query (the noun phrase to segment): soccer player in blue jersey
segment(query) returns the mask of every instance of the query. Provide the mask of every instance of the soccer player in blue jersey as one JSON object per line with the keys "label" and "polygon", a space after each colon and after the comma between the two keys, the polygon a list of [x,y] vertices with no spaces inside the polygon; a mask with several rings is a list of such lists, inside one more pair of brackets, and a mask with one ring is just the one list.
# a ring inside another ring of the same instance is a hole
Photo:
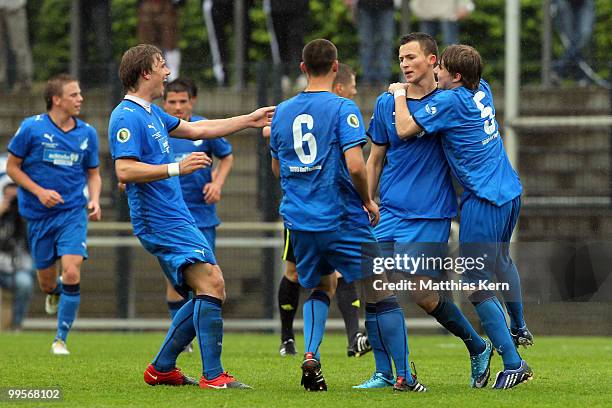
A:
{"label": "soccer player in blue jersey", "polygon": [[359,108],[352,101],[332,93],[332,84],[338,68],[337,50],[333,43],[324,39],[310,41],[303,49],[301,68],[309,80],[305,91],[279,105],[272,122],[270,145],[273,173],[279,177],[284,195],[280,209],[293,246],[300,285],[313,291],[303,305],[305,352],[302,368],[302,385],[309,391],[325,391],[327,387],[321,369],[319,349],[322,341],[330,302],[336,288],[336,269],[348,283],[361,279],[368,310],[374,310],[378,330],[367,334],[389,350],[395,364],[398,378],[394,388],[399,391],[426,391],[425,387],[417,381],[409,366],[407,336],[403,312],[394,294],[387,290],[374,290],[374,279],[385,281],[385,274],[375,277],[362,268],[362,254],[367,259],[367,244],[377,248],[371,226],[378,222],[379,214],[378,207],[369,195],[362,146],[367,142]]}
{"label": "soccer player in blue jersey", "polygon": [[145,249],[156,256],[166,276],[180,295],[187,298],[190,290],[196,295],[177,311],[167,335],[158,354],[144,372],[144,381],[151,385],[166,384],[170,385],[197,384],[195,380],[185,376],[176,366],[176,360],[180,352],[197,336],[204,372],[199,382],[200,388],[249,388],[222,369],[221,358],[223,327],[221,308],[225,295],[224,280],[209,243],[198,228],[183,199],[178,176],[190,174],[212,163],[204,152],[193,152],[178,163],[174,162],[169,136],[193,140],[220,137],[250,127],[262,127],[270,123],[273,107],[261,108],[247,115],[224,119],[188,122],[169,115],[151,102],[163,95],[164,83],[170,72],[167,68],[160,49],[149,44],[141,44],[125,51],[120,64],[119,75],[127,94],[124,99],[112,112],[109,124],[109,142],[118,180],[125,184],[134,232]]}
{"label": "soccer player in blue jersey", "polygon": [[[296,355],[293,324],[299,301],[300,288],[293,250],[287,229],[285,229],[285,245],[282,258],[285,262],[285,273],[279,285],[278,296],[279,313],[281,322],[281,341],[279,352],[281,356]],[[355,285],[347,283],[342,277],[340,273],[336,272],[338,278],[336,292],[337,304],[343,318],[348,342],[347,357],[358,357],[372,350],[371,346],[366,335],[359,330],[359,315],[360,301]],[[339,63],[337,74],[332,85],[332,91],[337,95],[349,99],[353,99],[357,93],[355,74],[348,64]]]}
{"label": "soccer player in blue jersey", "polygon": [[[19,212],[27,220],[29,243],[37,271],[39,286],[47,294],[46,311],[51,314],[58,313],[58,329],[50,351],[57,355],[69,355],[66,345],[67,335],[76,317],[80,302],[80,270],[87,253],[86,239],[88,218],[97,221],[101,219],[99,200],[101,188],[101,179],[99,171],[98,142],[96,130],[76,117],[80,112],[83,99],[78,81],[69,75],[62,74],[49,79],[44,92],[47,112],[25,119],[10,142],[8,148],[7,174],[19,185]],[[60,259],[62,278],[58,278],[56,259]],[[88,189],[89,201],[84,194],[85,185]]]}
{"label": "soccer player in blue jersey", "polygon": [[[532,342],[532,337],[526,327],[523,316],[520,283],[518,272],[510,257],[508,244],[518,218],[522,188],[518,175],[512,167],[504,149],[495,114],[492,94],[488,83],[481,79],[482,65],[479,53],[472,47],[465,45],[448,46],[442,55],[437,71],[439,87],[446,90],[433,97],[424,108],[413,111],[411,115],[405,103],[406,84],[391,84],[388,91],[394,94],[396,114],[396,129],[399,136],[405,139],[423,132],[440,134],[444,152],[453,173],[464,189],[460,225],[460,241],[462,254],[477,255],[493,251],[482,270],[475,269],[466,274],[465,278],[472,282],[488,282],[496,275],[498,280],[509,283],[511,288],[510,293],[505,295],[507,309],[510,316],[512,334]],[[532,378],[533,372],[519,355],[506,324],[504,312],[493,291],[479,288],[468,296],[475,306],[485,331],[504,361],[504,370],[498,373],[493,388],[504,389],[513,387]]]}
{"label": "soccer player in blue jersey", "polygon": [[[220,138],[195,141],[170,137],[169,141],[174,155],[174,161],[179,162],[193,152],[198,151],[204,152],[210,157],[216,157],[219,161],[213,172],[211,167],[206,167],[188,175],[181,176],[179,179],[184,200],[199,229],[207,240],[213,252],[215,253],[216,227],[221,223],[216,211],[216,204],[220,201],[222,188],[231,169],[233,161],[232,146],[225,138]],[[166,85],[163,96],[163,110],[171,115],[188,122],[194,121],[205,120],[203,116],[193,115],[193,103],[197,93],[197,88],[189,81],[179,78]],[[175,289],[167,279],[166,298],[171,318],[173,318],[176,313],[187,301]],[[193,350],[189,345],[188,350]]]}
{"label": "soccer player in blue jersey", "polygon": [[[378,97],[368,134],[373,143],[367,163],[370,195],[374,197],[380,178],[381,219],[374,232],[379,242],[390,243],[396,253],[409,252],[417,246],[409,243],[424,243],[422,250],[432,251],[437,248],[429,243],[447,243],[449,238],[451,219],[457,215],[456,194],[452,184],[450,170],[444,155],[440,139],[437,134],[425,134],[406,140],[399,138],[395,128],[395,103],[393,95],[386,92]],[[486,386],[490,373],[489,367],[492,351],[491,343],[481,338],[456,305],[450,300],[431,290],[416,290],[411,293],[417,304],[453,334],[463,340],[469,352],[471,361],[471,386],[478,388]],[[437,88],[434,72],[438,54],[437,44],[429,34],[416,32],[400,37],[399,58],[400,68],[409,86],[403,102],[409,105],[412,112],[424,106],[442,91]],[[355,388],[381,388],[393,384],[392,370],[386,350],[380,347],[375,347],[376,372],[370,379]],[[441,278],[441,271],[418,269],[414,277],[417,283]],[[372,311],[366,311],[366,322],[373,321]]]}

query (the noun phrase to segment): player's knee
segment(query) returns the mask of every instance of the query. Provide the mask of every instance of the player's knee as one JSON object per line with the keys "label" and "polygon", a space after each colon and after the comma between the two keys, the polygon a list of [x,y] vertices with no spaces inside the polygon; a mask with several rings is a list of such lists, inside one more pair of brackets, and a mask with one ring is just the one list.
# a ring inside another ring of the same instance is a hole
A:
{"label": "player's knee", "polygon": [[284,273],[285,278],[294,283],[298,283],[298,277],[296,265],[295,263],[286,261],[286,265],[285,274]]}
{"label": "player's knee", "polygon": [[207,275],[205,285],[205,291],[220,299],[224,301],[226,296],[224,280],[221,270],[217,265],[211,267],[211,269]]}
{"label": "player's knee", "polygon": [[80,268],[76,265],[71,264],[64,266],[62,273],[62,282],[66,284],[76,284],[80,282]]}
{"label": "player's knee", "polygon": [[439,302],[439,296],[437,292],[431,291],[420,291],[413,294],[415,303],[425,311],[425,312],[430,313],[436,308]]}
{"label": "player's knee", "polygon": [[54,290],[57,285],[55,281],[56,280],[47,280],[39,279],[39,282],[38,280],[40,290],[44,293],[50,293]]}

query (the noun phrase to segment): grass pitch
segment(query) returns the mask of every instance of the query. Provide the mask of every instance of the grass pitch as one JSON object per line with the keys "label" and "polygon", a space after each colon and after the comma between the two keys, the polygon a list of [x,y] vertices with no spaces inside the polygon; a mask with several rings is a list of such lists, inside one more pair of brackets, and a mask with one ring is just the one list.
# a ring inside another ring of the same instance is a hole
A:
{"label": "grass pitch", "polygon": [[[64,396],[60,402],[9,402],[0,399],[0,406],[93,407],[131,406],[138,407],[344,407],[437,406],[454,407],[568,407],[612,407],[612,339],[597,337],[536,337],[536,345],[521,353],[536,373],[533,380],[514,389],[503,391],[489,389],[475,390],[469,388],[469,361],[464,346],[453,337],[412,335],[410,339],[411,359],[415,361],[420,381],[427,385],[429,393],[393,393],[391,389],[371,390],[354,390],[350,387],[364,380],[373,372],[374,365],[371,353],[361,358],[347,358],[345,352],[345,336],[338,334],[327,335],[322,346],[322,367],[329,389],[328,393],[308,393],[300,387],[300,357],[281,358],[277,351],[279,341],[277,335],[226,333],[224,341],[223,361],[225,369],[242,381],[252,386],[254,390],[202,390],[197,387],[147,386],[143,380],[143,371],[155,354],[164,337],[164,333],[71,333],[69,341],[70,356],[52,356],[49,351],[53,334],[49,332],[15,334],[0,333],[0,387],[38,388],[60,387]],[[196,347],[196,353],[180,355],[178,365],[187,375],[199,377],[201,368],[200,358]],[[496,354],[491,365],[494,373],[501,369],[501,359]],[[298,351],[302,350],[302,340],[297,339]]]}

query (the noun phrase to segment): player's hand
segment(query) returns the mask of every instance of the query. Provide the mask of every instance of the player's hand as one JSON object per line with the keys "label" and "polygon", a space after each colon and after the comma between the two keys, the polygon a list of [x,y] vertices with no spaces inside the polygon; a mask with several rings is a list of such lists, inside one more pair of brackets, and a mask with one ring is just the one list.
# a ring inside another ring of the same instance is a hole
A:
{"label": "player's hand", "polygon": [[406,83],[401,83],[397,82],[389,85],[388,92],[392,94],[394,94],[395,91],[403,89],[407,90],[408,88],[408,84]]}
{"label": "player's hand", "polygon": [[88,204],[87,209],[88,207],[88,219],[94,221],[100,221],[102,217],[102,212],[100,207],[99,202],[91,200]]}
{"label": "player's hand", "polygon": [[263,107],[256,110],[249,114],[250,120],[250,127],[261,128],[271,125],[272,118],[275,110],[275,106],[269,106],[267,107]]}
{"label": "player's hand", "polygon": [[42,204],[47,208],[51,208],[61,203],[62,205],[64,202],[62,196],[54,190],[44,189],[39,193],[38,192],[37,197]]}
{"label": "player's hand", "polygon": [[212,182],[205,184],[203,190],[204,196],[204,200],[206,204],[214,204],[220,201],[221,197],[221,187],[217,184]]}
{"label": "player's hand", "polygon": [[271,136],[271,127],[269,126],[264,126],[262,130],[262,136],[267,139],[269,140]]}
{"label": "player's hand", "polygon": [[193,152],[188,156],[184,159],[179,162],[179,169],[180,175],[190,174],[198,170],[211,165],[212,164],[212,160],[206,153],[202,152]]}
{"label": "player's hand", "polygon": [[126,183],[123,183],[119,182],[118,181],[117,186],[120,192],[122,192],[122,193],[126,191]]}
{"label": "player's hand", "polygon": [[371,226],[373,227],[377,225],[379,221],[380,217],[379,208],[377,204],[372,200],[371,200],[363,205],[368,214]]}

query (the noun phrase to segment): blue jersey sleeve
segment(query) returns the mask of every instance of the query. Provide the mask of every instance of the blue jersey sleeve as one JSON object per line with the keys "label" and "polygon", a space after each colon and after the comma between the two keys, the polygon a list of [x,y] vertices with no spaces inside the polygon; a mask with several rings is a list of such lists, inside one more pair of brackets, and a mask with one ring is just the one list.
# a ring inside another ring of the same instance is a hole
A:
{"label": "blue jersey sleeve", "polygon": [[389,140],[385,124],[385,116],[388,111],[388,96],[392,96],[390,94],[386,93],[379,96],[377,100],[371,122],[368,129],[367,134],[374,144],[381,145],[385,145],[389,144]]}
{"label": "blue jersey sleeve", "polygon": [[99,144],[97,132],[93,127],[89,126],[90,131],[88,137],[89,138],[88,145],[89,150],[88,153],[87,163],[87,167],[91,169],[99,167],[100,163],[99,158]]}
{"label": "blue jersey sleeve", "polygon": [[164,125],[169,135],[169,133],[170,133],[179,126],[181,120],[178,118],[171,115],[170,115],[161,109],[156,109],[156,113],[158,114]]}
{"label": "blue jersey sleeve", "polygon": [[212,153],[215,157],[219,158],[223,158],[231,154],[232,154],[232,146],[225,138],[221,137],[222,138],[212,139],[210,141]]}
{"label": "blue jersey sleeve", "polygon": [[339,141],[343,152],[355,146],[366,144],[365,130],[361,114],[357,106],[354,102],[348,100],[341,105],[339,112]]}
{"label": "blue jersey sleeve", "polygon": [[136,120],[130,120],[124,116],[120,116],[116,120],[112,121],[109,127],[109,137],[111,154],[114,161],[121,158],[133,158],[141,160],[142,150],[141,142],[143,129],[139,122]]}
{"label": "blue jersey sleeve", "polygon": [[30,131],[29,120],[27,119],[23,121],[8,145],[8,151],[15,156],[22,158],[26,157],[28,155],[30,148],[30,139],[31,141]]}
{"label": "blue jersey sleeve", "polygon": [[456,106],[456,101],[454,97],[454,92],[450,91],[438,92],[423,108],[415,112],[411,112],[414,120],[420,127],[430,134],[448,129],[453,127],[457,121]]}

